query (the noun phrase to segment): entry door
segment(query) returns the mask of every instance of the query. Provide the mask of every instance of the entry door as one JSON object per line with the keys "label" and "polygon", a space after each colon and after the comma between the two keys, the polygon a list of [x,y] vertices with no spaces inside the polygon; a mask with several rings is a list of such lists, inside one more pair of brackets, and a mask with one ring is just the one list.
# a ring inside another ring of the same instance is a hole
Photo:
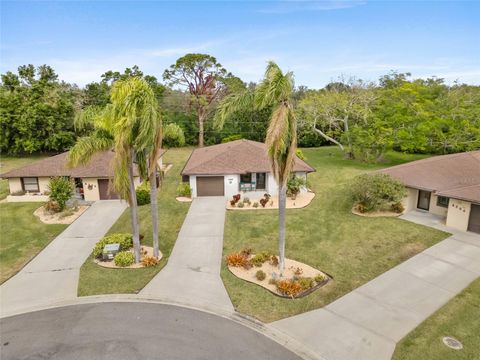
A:
{"label": "entry door", "polygon": [[111,190],[109,191],[109,180],[107,179],[98,179],[99,196],[100,200],[116,199],[120,199],[119,195]]}
{"label": "entry door", "polygon": [[431,192],[425,191],[420,190],[419,192],[418,199],[417,208],[424,210],[429,210],[429,206],[430,202]]}
{"label": "entry door", "polygon": [[265,190],[266,188],[266,173],[256,173],[256,189],[259,190]]}
{"label": "entry door", "polygon": [[471,204],[471,209],[470,214],[468,227],[468,231],[474,232],[476,233],[480,233],[480,205]]}

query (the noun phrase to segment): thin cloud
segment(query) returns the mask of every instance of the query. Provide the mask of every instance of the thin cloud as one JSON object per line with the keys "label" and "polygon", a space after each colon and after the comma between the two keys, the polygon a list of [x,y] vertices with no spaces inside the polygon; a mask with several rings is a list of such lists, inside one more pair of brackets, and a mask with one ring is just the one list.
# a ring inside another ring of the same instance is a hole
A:
{"label": "thin cloud", "polygon": [[295,1],[280,1],[274,2],[274,4],[267,8],[262,8],[257,11],[261,13],[272,14],[285,14],[294,12],[313,11],[327,11],[345,9],[363,5],[367,3],[364,1],[358,1],[354,0],[350,1],[342,1],[338,0],[320,1],[297,0]]}

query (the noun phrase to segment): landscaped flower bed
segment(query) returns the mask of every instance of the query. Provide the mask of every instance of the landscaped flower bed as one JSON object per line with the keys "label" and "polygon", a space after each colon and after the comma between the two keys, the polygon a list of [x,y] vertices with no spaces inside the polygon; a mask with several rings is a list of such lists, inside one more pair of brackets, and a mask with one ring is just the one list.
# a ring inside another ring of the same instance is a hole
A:
{"label": "landscaped flower bed", "polygon": [[[233,199],[227,201],[227,206],[225,207],[229,210],[257,210],[274,209],[278,209],[278,197],[265,194],[263,198],[257,199],[251,199],[246,196],[242,197],[239,193],[232,198]],[[295,198],[287,197],[286,204],[286,208],[290,209],[299,208],[303,208],[309,205],[315,196],[315,193],[308,191],[296,195]]]}
{"label": "landscaped flower bed", "polygon": [[294,299],[305,296],[328,283],[332,279],[329,275],[303,263],[290,259],[285,259],[285,269],[281,277],[278,268],[278,256],[265,252],[253,253],[252,249],[245,249],[240,252],[228,254],[225,258],[228,268],[234,275],[244,280],[260,285],[274,294],[282,297]]}
{"label": "landscaped flower bed", "polygon": [[[134,259],[133,242],[131,234],[112,234],[101,239],[95,246],[92,253],[95,263],[102,267],[111,268],[126,268],[133,269],[154,266],[159,262],[163,255],[160,253],[158,258],[153,257],[153,247],[141,246],[141,260],[139,264],[135,263]],[[120,244],[120,250],[112,260],[103,260],[102,253],[106,244]]]}

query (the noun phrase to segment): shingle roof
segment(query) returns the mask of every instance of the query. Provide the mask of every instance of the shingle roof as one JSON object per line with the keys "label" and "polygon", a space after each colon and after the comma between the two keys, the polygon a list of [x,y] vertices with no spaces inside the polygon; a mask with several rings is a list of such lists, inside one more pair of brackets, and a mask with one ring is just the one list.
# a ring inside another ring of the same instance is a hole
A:
{"label": "shingle roof", "polygon": [[406,186],[435,192],[439,195],[480,203],[480,150],[448,155],[437,156],[408,163],[380,170],[379,172],[388,174],[402,181]]}
{"label": "shingle roof", "polygon": [[[89,163],[83,166],[78,166],[74,168],[68,168],[66,165],[66,161],[68,154],[68,152],[63,153],[53,156],[47,158],[8,172],[0,175],[3,178],[26,177],[49,177],[56,176],[87,177],[104,177],[109,178],[114,176],[112,161],[114,157],[114,151],[104,151],[98,153],[93,156]],[[134,174],[136,176],[140,175],[135,165]],[[165,153],[163,149],[161,155]]]}
{"label": "shingle roof", "polygon": [[[233,174],[243,174],[251,172],[270,172],[271,168],[264,143],[243,139],[221,144],[195,149],[192,153],[183,170],[181,175],[210,175]],[[296,157],[293,171],[299,171],[312,172],[316,170],[302,160]]]}

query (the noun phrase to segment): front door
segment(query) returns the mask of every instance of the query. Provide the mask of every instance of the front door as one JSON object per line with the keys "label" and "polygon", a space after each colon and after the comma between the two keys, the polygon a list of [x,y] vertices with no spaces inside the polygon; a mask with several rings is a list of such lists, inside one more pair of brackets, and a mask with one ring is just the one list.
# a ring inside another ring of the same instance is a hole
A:
{"label": "front door", "polygon": [[480,234],[480,205],[471,204],[471,209],[470,214],[468,227],[468,231],[474,232]]}
{"label": "front door", "polygon": [[429,206],[430,202],[431,192],[420,190],[419,189],[418,199],[417,208],[424,210],[429,210]]}
{"label": "front door", "polygon": [[259,190],[265,190],[266,188],[266,173],[256,173],[256,189]]}

